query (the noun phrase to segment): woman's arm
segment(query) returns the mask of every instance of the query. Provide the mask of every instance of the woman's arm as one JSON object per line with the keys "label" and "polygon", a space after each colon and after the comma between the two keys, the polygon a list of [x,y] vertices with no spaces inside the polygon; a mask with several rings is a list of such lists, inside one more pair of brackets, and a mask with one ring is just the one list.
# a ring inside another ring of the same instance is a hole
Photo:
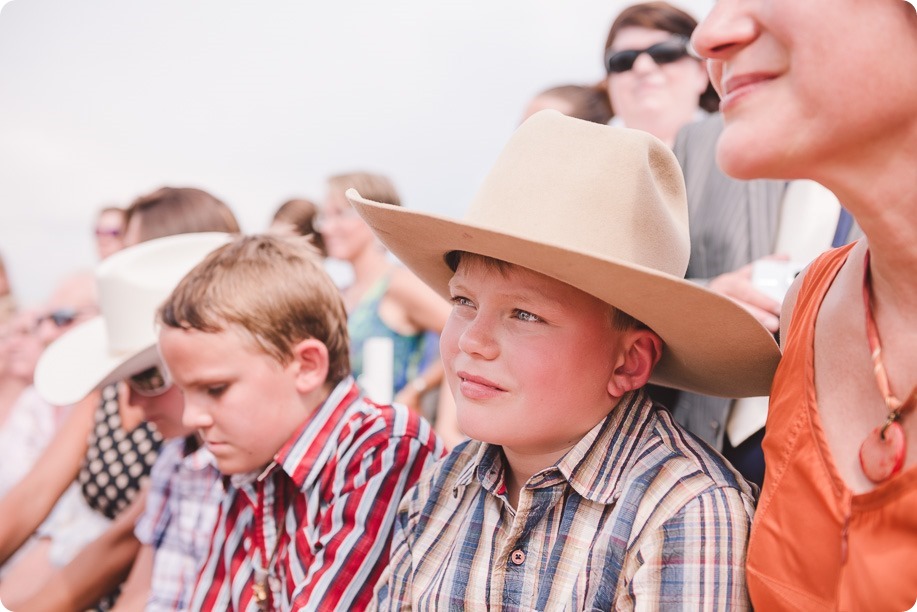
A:
{"label": "woman's arm", "polygon": [[72,407],[70,413],[32,469],[0,500],[0,516],[5,517],[0,523],[0,564],[5,563],[40,525],[48,515],[59,498],[76,477],[88,447],[87,439],[94,423],[94,412],[100,401],[100,393],[94,392]]}

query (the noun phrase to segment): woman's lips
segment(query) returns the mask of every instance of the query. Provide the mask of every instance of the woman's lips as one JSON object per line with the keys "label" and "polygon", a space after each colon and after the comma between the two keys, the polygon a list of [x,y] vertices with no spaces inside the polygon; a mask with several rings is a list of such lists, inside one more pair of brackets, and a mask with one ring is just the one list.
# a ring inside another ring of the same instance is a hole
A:
{"label": "woman's lips", "polygon": [[766,73],[750,73],[733,76],[723,81],[723,92],[720,103],[720,111],[725,112],[736,105],[738,101],[748,95],[775,78],[774,75]]}

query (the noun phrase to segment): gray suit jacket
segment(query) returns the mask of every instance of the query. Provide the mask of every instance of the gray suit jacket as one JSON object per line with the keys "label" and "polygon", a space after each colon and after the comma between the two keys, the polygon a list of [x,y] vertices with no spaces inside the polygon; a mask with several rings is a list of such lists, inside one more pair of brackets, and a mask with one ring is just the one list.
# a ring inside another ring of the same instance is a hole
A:
{"label": "gray suit jacket", "polygon": [[[716,142],[723,127],[722,115],[715,114],[706,119],[682,128],[673,148],[685,174],[689,212],[691,251],[686,278],[702,284],[721,274],[732,271],[773,252],[776,242],[781,202],[787,185],[786,181],[766,180],[739,181],[725,175],[715,163]],[[677,421],[716,448],[721,450],[726,421],[732,400],[681,392],[672,410]],[[862,234],[855,226],[851,231],[851,236]]]}

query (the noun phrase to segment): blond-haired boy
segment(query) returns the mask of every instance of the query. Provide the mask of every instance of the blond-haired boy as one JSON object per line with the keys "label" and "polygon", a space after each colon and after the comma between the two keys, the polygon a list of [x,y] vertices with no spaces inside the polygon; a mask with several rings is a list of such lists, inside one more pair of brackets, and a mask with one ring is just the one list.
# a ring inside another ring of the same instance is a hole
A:
{"label": "blond-haired boy", "polygon": [[769,333],[738,305],[683,280],[688,256],[687,212],[682,174],[669,148],[645,133],[592,124],[547,111],[534,115],[515,132],[462,222],[367,201],[352,189],[347,196],[395,256],[455,305],[440,342],[447,376],[456,400],[459,425],[473,439],[455,450],[406,495],[397,517],[390,568],[379,584],[376,603],[382,609],[740,609],[748,606],[744,577],[745,550],[754,504],[753,489],[714,451],[682,429],[642,390],[648,380],[723,395],[766,393],[779,353]]}
{"label": "blond-haired boy", "polygon": [[212,254],[184,279],[161,308],[160,351],[185,399],[185,423],[197,429],[225,475],[227,488],[208,556],[202,567],[192,600],[192,609],[360,609],[370,600],[373,585],[387,563],[391,528],[398,501],[424,470],[442,455],[442,446],[427,423],[403,407],[377,406],[364,400],[350,375],[345,310],[338,291],[306,241],[263,236],[243,237]]}

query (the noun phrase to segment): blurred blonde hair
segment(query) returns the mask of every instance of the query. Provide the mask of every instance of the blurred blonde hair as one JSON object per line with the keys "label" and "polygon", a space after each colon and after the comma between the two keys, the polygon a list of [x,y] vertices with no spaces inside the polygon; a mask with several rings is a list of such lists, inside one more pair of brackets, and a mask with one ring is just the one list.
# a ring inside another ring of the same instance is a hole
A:
{"label": "blurred blonde hair", "polygon": [[350,188],[355,188],[362,197],[378,202],[394,205],[401,206],[401,200],[395,187],[390,179],[382,175],[359,171],[331,176],[328,180],[329,191],[343,197],[344,192]]}

